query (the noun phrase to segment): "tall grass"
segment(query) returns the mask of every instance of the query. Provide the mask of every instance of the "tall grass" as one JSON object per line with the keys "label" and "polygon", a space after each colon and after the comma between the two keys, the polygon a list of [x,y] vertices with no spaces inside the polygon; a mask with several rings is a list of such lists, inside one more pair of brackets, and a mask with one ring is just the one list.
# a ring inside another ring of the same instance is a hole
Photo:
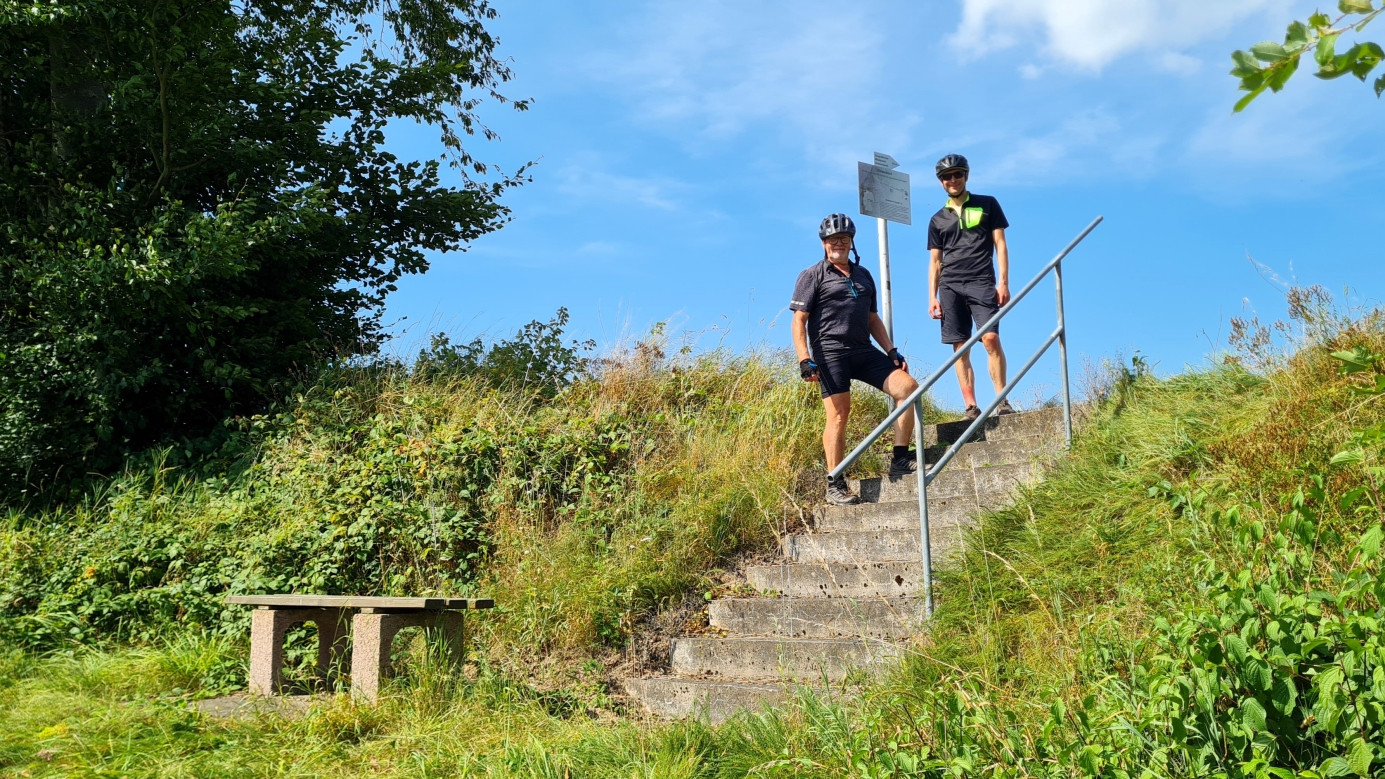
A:
{"label": "tall grass", "polygon": [[[249,530],[285,540],[338,527],[310,521],[315,512],[375,510],[383,528],[419,516],[480,549],[473,569],[444,558],[417,533],[380,536],[375,552],[378,592],[437,585],[497,595],[508,608],[488,617],[477,661],[462,678],[419,658],[375,708],[336,697],[297,720],[211,721],[186,711],[184,699],[222,690],[226,667],[245,650],[217,632],[237,619],[217,612],[177,643],[165,626],[143,646],[95,651],[69,646],[69,656],[0,651],[0,772],[51,777],[97,771],[126,775],[620,777],[1256,776],[1378,774],[1385,755],[1363,735],[1380,734],[1369,683],[1380,640],[1361,627],[1380,617],[1379,562],[1358,540],[1381,525],[1374,462],[1330,464],[1353,434],[1385,419],[1385,411],[1359,378],[1340,375],[1329,353],[1355,347],[1385,353],[1385,332],[1370,318],[1256,366],[1225,364],[1161,381],[1135,370],[1123,373],[1065,461],[1008,508],[986,516],[955,565],[940,572],[938,618],[895,671],[861,696],[810,690],[775,710],[741,715],[723,726],[642,723],[609,694],[607,670],[644,616],[679,599],[706,570],[763,545],[816,494],[820,406],[811,391],[764,357],[710,356],[673,362],[637,353],[550,400],[505,394],[477,383],[386,372],[327,382],[282,419],[265,422],[252,457],[218,481],[180,482],[166,468],[133,473],[97,501],[66,513],[12,519],[4,543],[26,557],[0,561],[0,581],[16,581],[29,566],[52,571],[93,554],[78,533],[131,516],[184,525],[215,538],[220,521],[242,533],[230,551],[250,546]],[[1289,667],[1271,623],[1328,637]],[[55,637],[89,618],[31,607],[7,620],[50,620]],[[267,543],[229,565],[289,565],[296,559]],[[390,486],[354,496],[357,480],[383,471]],[[1340,701],[1313,680],[1341,671]],[[1275,681],[1261,693],[1254,678],[1263,661]],[[857,416],[859,436],[884,405]],[[482,534],[452,516],[481,517]],[[462,492],[483,478],[487,486],[477,498]]]}

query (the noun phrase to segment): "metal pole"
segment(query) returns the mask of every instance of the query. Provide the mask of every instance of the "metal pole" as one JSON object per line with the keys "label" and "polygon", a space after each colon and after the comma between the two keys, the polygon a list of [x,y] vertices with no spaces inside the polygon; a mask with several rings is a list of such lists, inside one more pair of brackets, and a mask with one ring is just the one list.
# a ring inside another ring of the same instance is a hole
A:
{"label": "metal pole", "polygon": [[887,220],[877,217],[880,267],[881,315],[887,334],[893,341],[892,312],[892,296],[889,263],[889,254]]}
{"label": "metal pole", "polygon": [[914,403],[915,423],[915,439],[917,462],[917,486],[919,507],[923,593],[925,609],[925,617],[929,619],[933,616],[932,572],[927,492],[927,472],[923,434],[923,405],[921,397]]}
{"label": "metal pole", "polygon": [[1055,266],[1055,279],[1058,340],[1061,369],[1061,381],[1064,409],[1065,437],[1066,447],[1070,449],[1072,440],[1072,410],[1069,380],[1069,373],[1066,343],[1066,335],[1061,260]]}

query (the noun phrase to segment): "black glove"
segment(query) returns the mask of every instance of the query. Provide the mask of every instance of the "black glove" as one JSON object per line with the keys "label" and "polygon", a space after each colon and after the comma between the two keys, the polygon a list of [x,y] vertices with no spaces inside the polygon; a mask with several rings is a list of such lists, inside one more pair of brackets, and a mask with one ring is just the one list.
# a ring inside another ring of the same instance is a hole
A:
{"label": "black glove", "polygon": [[817,373],[818,367],[811,359],[804,359],[799,362],[800,372],[802,378],[806,380],[811,378]]}
{"label": "black glove", "polygon": [[887,355],[897,368],[902,369],[906,363],[905,359],[897,348],[892,348]]}

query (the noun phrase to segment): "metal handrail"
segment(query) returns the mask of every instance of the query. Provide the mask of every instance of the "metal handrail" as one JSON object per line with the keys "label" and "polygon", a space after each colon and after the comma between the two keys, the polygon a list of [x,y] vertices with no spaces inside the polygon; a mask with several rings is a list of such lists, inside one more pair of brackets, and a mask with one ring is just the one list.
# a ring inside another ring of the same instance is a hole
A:
{"label": "metal handrail", "polygon": [[[1071,407],[1066,347],[1066,329],[1063,300],[1061,262],[1105,217],[1098,216],[965,342],[912,393],[895,407],[876,428],[828,474],[834,479],[842,474],[905,412],[912,407],[915,414],[915,440],[919,465],[917,470],[924,584],[925,613],[930,619],[933,613],[932,574],[927,505],[927,487],[954,457],[958,451],[990,417],[992,413],[1055,341],[1059,343],[1066,444],[1071,445],[1072,432]],[[980,415],[944,453],[931,469],[925,466],[922,427],[922,396],[995,325],[1051,271],[1055,272],[1057,327]]]}

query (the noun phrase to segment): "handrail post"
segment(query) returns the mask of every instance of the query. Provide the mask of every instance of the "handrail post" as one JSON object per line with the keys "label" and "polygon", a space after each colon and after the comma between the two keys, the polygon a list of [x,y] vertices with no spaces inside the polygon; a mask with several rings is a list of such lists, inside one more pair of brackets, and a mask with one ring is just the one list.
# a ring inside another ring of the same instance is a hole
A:
{"label": "handrail post", "polygon": [[931,619],[934,611],[932,584],[931,552],[927,492],[927,470],[923,432],[923,404],[921,396],[914,404],[915,424],[915,437],[917,469],[916,473],[920,523],[921,554],[925,615],[925,619]]}
{"label": "handrail post", "polygon": [[1064,299],[1062,283],[1062,267],[1061,260],[1054,265],[1056,295],[1057,325],[1059,336],[1058,340],[1061,369],[1061,384],[1064,408],[1065,446],[1070,450],[1072,442],[1072,408],[1070,391],[1064,306]]}

